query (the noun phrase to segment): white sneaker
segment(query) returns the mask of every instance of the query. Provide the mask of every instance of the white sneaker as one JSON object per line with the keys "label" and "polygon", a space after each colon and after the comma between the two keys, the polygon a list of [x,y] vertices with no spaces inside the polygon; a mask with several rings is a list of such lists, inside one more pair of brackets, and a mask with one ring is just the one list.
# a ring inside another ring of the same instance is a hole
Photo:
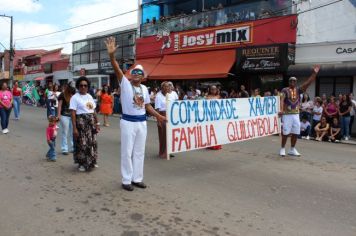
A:
{"label": "white sneaker", "polygon": [[305,139],[310,140],[310,136],[309,135],[305,137],[307,138]]}
{"label": "white sneaker", "polygon": [[347,141],[350,139],[347,137],[346,136],[344,140]]}
{"label": "white sneaker", "polygon": [[295,156],[300,156],[301,155],[295,148],[291,148],[288,153],[288,155]]}
{"label": "white sneaker", "polygon": [[83,167],[85,166],[79,166],[78,170],[81,172],[85,172],[87,170]]}
{"label": "white sneaker", "polygon": [[280,156],[285,157],[286,156],[286,152],[285,148],[281,148],[279,154]]}
{"label": "white sneaker", "polygon": [[9,133],[9,131],[6,127],[6,129],[2,130],[3,134],[5,134]]}
{"label": "white sneaker", "polygon": [[99,165],[98,164],[94,164],[94,168],[99,168]]}

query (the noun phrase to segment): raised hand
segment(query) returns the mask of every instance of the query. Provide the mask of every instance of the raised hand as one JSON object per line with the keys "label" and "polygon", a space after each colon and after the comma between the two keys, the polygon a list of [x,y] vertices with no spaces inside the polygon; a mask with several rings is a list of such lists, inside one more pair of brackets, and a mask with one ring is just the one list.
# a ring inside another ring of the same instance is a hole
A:
{"label": "raised hand", "polygon": [[116,45],[116,39],[114,37],[110,37],[106,39],[105,42],[106,47],[109,55],[113,55],[116,51],[116,50],[118,47],[118,45]]}
{"label": "raised hand", "polygon": [[315,72],[317,75],[320,70],[321,66],[319,65],[314,65],[313,70],[314,74]]}

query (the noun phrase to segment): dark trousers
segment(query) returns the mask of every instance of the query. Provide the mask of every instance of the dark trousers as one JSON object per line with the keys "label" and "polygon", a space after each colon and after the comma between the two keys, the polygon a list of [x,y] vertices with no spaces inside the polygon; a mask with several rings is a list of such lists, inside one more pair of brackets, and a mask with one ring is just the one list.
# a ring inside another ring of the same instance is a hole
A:
{"label": "dark trousers", "polygon": [[309,125],[306,130],[302,131],[301,130],[300,137],[305,136],[309,136],[310,134],[311,127]]}
{"label": "dark trousers", "polygon": [[2,130],[3,130],[8,128],[9,120],[11,112],[11,109],[0,108],[0,114],[1,122],[1,126]]}
{"label": "dark trousers", "polygon": [[[158,128],[159,144],[159,154],[160,156],[166,154],[166,124],[165,122],[161,122],[160,124],[157,123]],[[160,114],[165,116],[165,112],[160,112]]]}
{"label": "dark trousers", "polygon": [[354,117],[356,116],[351,116],[350,120],[349,129],[349,133],[350,137],[352,133],[352,128],[354,120]]}

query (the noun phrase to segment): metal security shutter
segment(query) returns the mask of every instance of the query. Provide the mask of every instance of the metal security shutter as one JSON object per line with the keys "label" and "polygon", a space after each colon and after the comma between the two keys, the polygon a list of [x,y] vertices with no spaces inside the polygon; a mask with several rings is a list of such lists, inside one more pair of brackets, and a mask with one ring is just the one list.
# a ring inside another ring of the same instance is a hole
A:
{"label": "metal security shutter", "polygon": [[326,94],[327,96],[331,96],[329,95],[333,94],[334,82],[334,78],[330,77],[322,77],[320,78],[319,79],[319,91],[316,93],[320,96],[323,96],[321,95]]}
{"label": "metal security shutter", "polygon": [[335,95],[342,94],[347,94],[351,92],[352,88],[352,82],[349,77],[342,78],[338,77],[340,78],[336,78],[335,83]]}
{"label": "metal security shutter", "polygon": [[353,83],[352,77],[319,77],[317,81],[317,87],[316,94],[319,96],[326,94],[327,96],[334,95],[336,96],[341,93],[342,94],[347,94],[351,92],[353,86],[352,81]]}

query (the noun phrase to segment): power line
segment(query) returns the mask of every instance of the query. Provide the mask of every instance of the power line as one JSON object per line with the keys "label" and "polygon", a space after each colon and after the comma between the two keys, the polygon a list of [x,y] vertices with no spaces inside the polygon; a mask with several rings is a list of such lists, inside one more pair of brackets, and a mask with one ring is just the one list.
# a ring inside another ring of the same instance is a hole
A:
{"label": "power line", "polygon": [[132,13],[138,11],[138,9],[134,9],[136,10],[133,10],[122,13],[112,16],[105,18],[90,22],[80,25],[79,25],[72,27],[56,31],[44,34],[21,38],[15,39],[17,41],[24,40],[41,37],[55,34],[71,30],[82,27],[96,23],[104,21],[121,16]]}
{"label": "power line", "polygon": [[6,50],[9,50],[3,45],[0,41],[0,45]]}
{"label": "power line", "polygon": [[[326,4],[320,5],[309,9],[307,10],[301,11],[296,15],[300,15],[304,13],[319,9],[342,1],[344,0],[335,0],[337,1],[330,2]],[[70,44],[73,42],[65,42],[63,43],[52,44],[46,45],[38,45],[38,46],[23,48],[26,49],[32,49],[46,47],[58,46],[63,45]],[[284,19],[277,17],[279,18],[269,20],[269,21],[259,24],[253,25],[252,28],[256,28],[260,26],[266,25],[273,22],[278,21]],[[296,3],[292,3],[291,5],[285,8],[277,10],[273,12],[271,12],[272,15],[276,13],[281,12],[293,6],[293,5],[297,5]],[[156,51],[157,50],[153,50],[151,51],[147,51],[143,54],[148,54]],[[116,17],[119,15],[116,15],[105,19],[114,18],[112,17]],[[127,14],[128,12],[124,13],[118,14],[120,15]],[[85,24],[83,25],[91,24],[94,22]],[[138,10],[134,10],[130,12],[133,12]],[[76,28],[80,27],[81,26],[76,26]],[[35,37],[41,37],[39,36],[32,36]],[[103,18],[102,20],[98,20],[100,21],[104,20]],[[66,30],[61,30],[64,31]],[[57,32],[52,32],[55,33]]]}

